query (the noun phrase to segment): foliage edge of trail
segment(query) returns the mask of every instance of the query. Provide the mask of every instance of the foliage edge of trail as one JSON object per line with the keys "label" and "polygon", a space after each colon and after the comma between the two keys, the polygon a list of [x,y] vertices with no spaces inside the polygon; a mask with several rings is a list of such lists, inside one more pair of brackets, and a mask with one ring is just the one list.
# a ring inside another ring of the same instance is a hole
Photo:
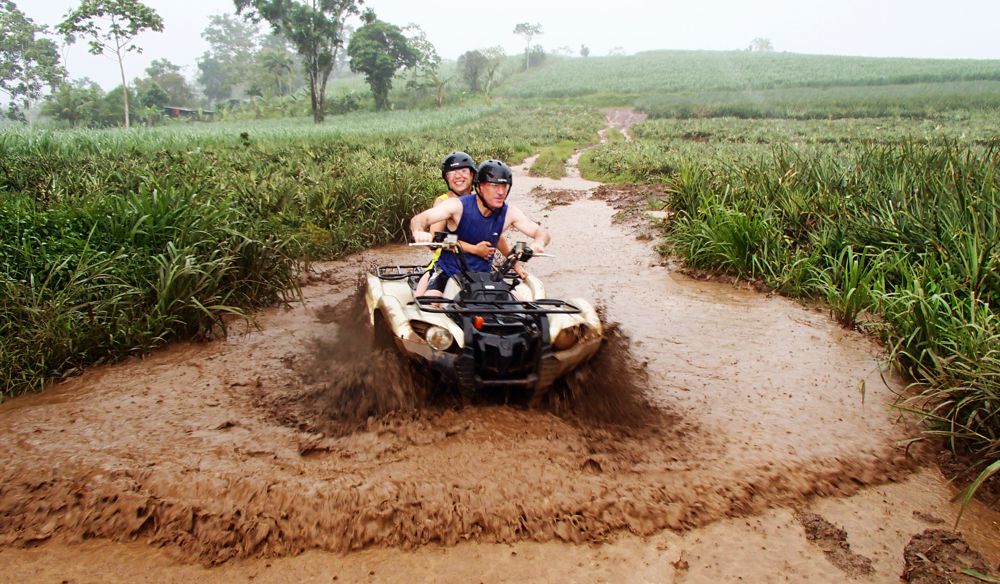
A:
{"label": "foliage edge of trail", "polygon": [[902,143],[850,146],[835,153],[779,148],[758,161],[713,167],[692,162],[670,171],[666,178],[668,204],[676,213],[676,219],[666,226],[664,252],[680,255],[692,267],[716,270],[738,278],[763,281],[771,288],[793,297],[822,299],[838,322],[879,337],[888,349],[888,361],[915,382],[911,390],[899,398],[895,406],[918,417],[925,427],[924,439],[941,439],[949,449],[966,449],[976,457],[981,475],[970,485],[973,491],[996,472],[1000,451],[1000,164],[1000,144],[962,145],[954,141],[927,143],[911,140]]}

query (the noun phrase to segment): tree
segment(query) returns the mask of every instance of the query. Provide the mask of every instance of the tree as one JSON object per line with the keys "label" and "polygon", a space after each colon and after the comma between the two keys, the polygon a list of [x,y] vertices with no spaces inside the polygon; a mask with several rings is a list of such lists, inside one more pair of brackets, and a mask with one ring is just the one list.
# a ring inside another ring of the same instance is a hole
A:
{"label": "tree", "polygon": [[69,43],[75,42],[77,33],[89,38],[89,50],[92,54],[99,55],[112,52],[118,63],[123,87],[124,119],[126,128],[130,127],[129,110],[129,95],[124,66],[124,57],[127,52],[142,53],[142,48],[135,44],[136,37],[145,30],[163,32],[163,22],[158,13],[138,0],[82,0],[80,5],[64,17],[56,29],[64,35]]}
{"label": "tree", "polygon": [[464,81],[468,84],[470,91],[477,93],[481,88],[480,78],[484,74],[487,64],[487,59],[480,50],[472,50],[464,53],[458,58],[457,67]]}
{"label": "tree", "polygon": [[392,80],[396,72],[402,68],[415,66],[419,55],[410,44],[397,26],[378,20],[372,10],[367,10],[363,16],[364,25],[357,29],[350,39],[347,51],[350,58],[350,66],[352,71],[364,74],[375,100],[376,110],[381,111],[389,108],[388,95],[392,85]]}
{"label": "tree", "polygon": [[291,83],[295,62],[291,54],[272,47],[264,47],[257,53],[256,62],[267,76],[269,81],[273,81],[274,95],[278,96],[285,95],[290,91]]}
{"label": "tree", "polygon": [[[144,88],[148,92],[150,84],[154,84],[165,93],[167,103],[160,105],[190,105],[194,103],[194,92],[182,74],[179,66],[166,59],[159,59],[153,61],[146,70],[148,80],[136,80],[137,94],[143,94]],[[146,87],[137,87],[141,83]]]}
{"label": "tree", "polygon": [[103,92],[96,83],[85,78],[69,83],[63,83],[51,94],[47,97],[41,111],[43,115],[67,122],[71,127],[95,125],[95,120],[103,98]]}
{"label": "tree", "polygon": [[515,25],[514,34],[521,36],[526,39],[525,54],[525,71],[527,71],[529,67],[529,50],[532,38],[536,35],[544,34],[539,23],[533,25],[526,22]]}
{"label": "tree", "polygon": [[251,78],[251,89],[256,88],[261,96],[267,98],[286,96],[298,89],[305,86],[305,79],[303,75],[302,59],[291,47],[286,39],[279,34],[269,34],[261,38],[260,47],[253,59]]}
{"label": "tree", "polygon": [[133,88],[119,85],[108,92],[104,97],[95,114],[95,124],[104,127],[112,127],[122,123],[125,118],[124,104],[129,103],[136,103],[138,100]]}
{"label": "tree", "polygon": [[59,63],[59,55],[55,44],[52,40],[39,37],[48,30],[29,19],[10,1],[1,1],[0,7],[0,90],[9,97],[8,117],[29,122],[32,103],[41,97],[44,86],[55,87],[65,79],[66,73]]}
{"label": "tree", "polygon": [[222,61],[205,53],[197,64],[199,71],[197,80],[205,96],[212,101],[218,101],[228,99],[231,95],[232,88],[228,81],[227,70]]}
{"label": "tree", "polygon": [[344,43],[344,23],[347,17],[358,12],[363,0],[310,0],[306,3],[299,0],[234,0],[237,12],[257,21],[263,19],[269,22],[274,32],[281,34],[291,42],[304,60],[304,65],[310,88],[311,106],[315,123],[323,122],[326,85],[337,58],[337,53]]}
{"label": "tree", "polygon": [[545,62],[546,54],[542,46],[535,44],[529,52],[529,63],[531,67],[539,67]]}
{"label": "tree", "polygon": [[580,56],[585,58],[589,56],[590,52],[590,50],[586,45],[582,44],[579,52]]}
{"label": "tree", "polygon": [[772,42],[769,38],[757,37],[752,40],[748,48],[749,51],[756,52],[773,52],[774,48]]}
{"label": "tree", "polygon": [[136,84],[136,95],[140,105],[147,107],[161,108],[169,104],[171,97],[155,80],[149,80],[141,88],[139,84]]}
{"label": "tree", "polygon": [[247,83],[252,74],[254,56],[258,49],[260,32],[258,25],[227,14],[210,16],[208,25],[200,35],[209,43],[209,49],[198,61],[198,82],[202,87],[206,96],[215,101],[228,99],[233,96],[234,88]]}
{"label": "tree", "polygon": [[494,83],[498,80],[501,68],[506,57],[506,55],[502,46],[497,46],[481,51],[485,59],[484,66],[484,74],[485,78],[484,89],[484,94],[488,97],[490,96]]}
{"label": "tree", "polygon": [[441,59],[434,46],[427,38],[423,30],[415,24],[410,24],[404,30],[409,33],[408,42],[417,55],[416,64],[413,68],[413,76],[408,84],[409,88],[417,89],[430,88],[434,89],[436,93],[435,103],[438,108],[442,107],[444,98],[444,88],[451,78],[443,78],[440,71]]}

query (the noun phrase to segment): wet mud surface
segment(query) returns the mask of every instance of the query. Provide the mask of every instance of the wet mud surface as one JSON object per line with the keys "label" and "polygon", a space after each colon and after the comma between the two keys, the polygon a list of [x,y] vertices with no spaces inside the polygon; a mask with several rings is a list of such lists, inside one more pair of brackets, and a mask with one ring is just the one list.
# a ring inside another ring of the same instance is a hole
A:
{"label": "wet mud surface", "polygon": [[873,574],[872,561],[868,558],[853,552],[848,541],[847,532],[838,526],[834,525],[818,514],[812,513],[801,513],[796,516],[805,531],[807,539],[819,547],[831,563],[851,577],[865,576]]}
{"label": "wet mud surface", "polygon": [[[897,447],[914,430],[888,408],[900,386],[884,380],[875,344],[816,312],[779,297],[690,278],[663,265],[651,246],[612,221],[616,210],[592,194],[601,185],[579,179],[532,179],[518,166],[512,200],[553,233],[552,258],[538,258],[527,265],[554,298],[584,297],[601,306],[611,330],[597,359],[565,380],[540,408],[498,399],[464,400],[394,353],[374,350],[358,290],[359,275],[374,263],[419,263],[426,252],[395,245],[315,267],[303,290],[304,304],[264,311],[256,329],[208,344],[179,344],[141,359],[106,367],[0,405],[0,437],[10,448],[0,467],[0,570],[18,580],[99,574],[106,563],[116,561],[121,582],[154,568],[164,582],[212,578],[264,581],[358,581],[522,581],[526,580],[657,581],[894,581],[904,569],[904,545],[937,518],[952,522],[957,508],[940,476],[926,470],[930,455]],[[994,567],[1000,560],[998,514],[974,502],[961,527],[966,540]],[[545,188],[579,193],[569,205],[546,206]],[[847,559],[846,569],[829,559],[827,548]],[[815,512],[824,522],[800,519]]]}
{"label": "wet mud surface", "polygon": [[915,584],[968,584],[993,580],[990,568],[981,555],[967,544],[960,534],[951,531],[939,529],[928,529],[914,536],[907,545],[904,551],[905,567],[900,579]]}

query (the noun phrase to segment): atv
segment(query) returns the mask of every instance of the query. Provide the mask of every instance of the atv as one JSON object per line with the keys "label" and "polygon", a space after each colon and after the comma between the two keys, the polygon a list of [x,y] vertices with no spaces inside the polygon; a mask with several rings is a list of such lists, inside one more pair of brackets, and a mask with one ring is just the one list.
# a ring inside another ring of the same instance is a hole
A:
{"label": "atv", "polygon": [[437,234],[433,243],[410,244],[450,249],[459,255],[462,270],[449,281],[442,296],[415,296],[416,287],[427,266],[397,265],[376,267],[367,277],[366,301],[376,345],[385,348],[395,346],[410,358],[427,364],[468,397],[493,390],[521,392],[535,402],[559,379],[596,354],[602,340],[603,326],[594,308],[586,300],[575,298],[568,301],[546,298],[542,282],[531,274],[522,280],[513,271],[513,264],[546,254],[535,254],[523,241],[514,245],[511,252],[492,273],[469,271],[455,235]]}

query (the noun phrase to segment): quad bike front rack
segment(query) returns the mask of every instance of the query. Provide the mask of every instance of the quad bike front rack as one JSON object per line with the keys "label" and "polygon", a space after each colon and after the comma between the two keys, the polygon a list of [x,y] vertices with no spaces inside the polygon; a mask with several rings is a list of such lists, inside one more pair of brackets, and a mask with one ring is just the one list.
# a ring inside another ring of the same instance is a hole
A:
{"label": "quad bike front rack", "polygon": [[420,310],[427,312],[461,315],[508,314],[580,314],[581,309],[566,301],[554,299],[543,299],[531,301],[501,300],[472,300],[448,299],[435,296],[421,296],[415,298],[413,302]]}
{"label": "quad bike front rack", "polygon": [[421,276],[427,269],[427,264],[422,265],[400,265],[378,266],[375,269],[375,275],[382,280],[403,280],[415,276]]}

